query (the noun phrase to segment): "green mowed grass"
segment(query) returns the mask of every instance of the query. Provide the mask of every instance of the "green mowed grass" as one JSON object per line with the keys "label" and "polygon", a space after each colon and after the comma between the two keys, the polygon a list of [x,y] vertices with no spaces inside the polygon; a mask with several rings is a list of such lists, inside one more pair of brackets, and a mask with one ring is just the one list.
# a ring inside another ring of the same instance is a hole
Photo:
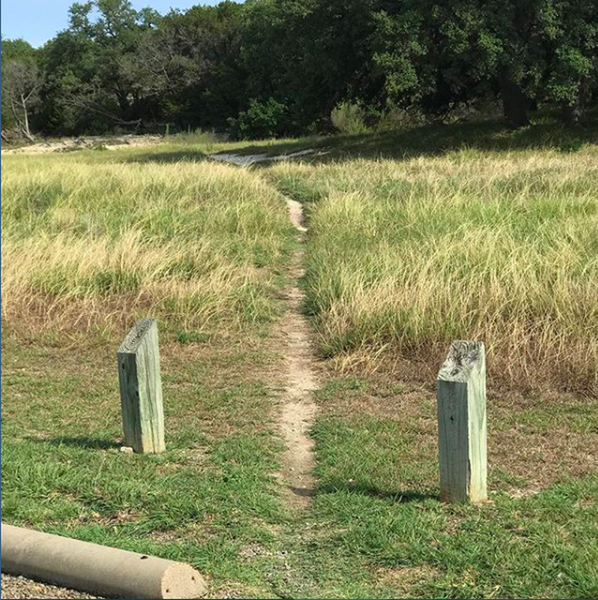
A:
{"label": "green mowed grass", "polygon": [[[314,593],[329,597],[353,597],[357,582],[353,579],[356,573],[364,590],[366,581],[373,582],[366,597],[447,597],[451,598],[494,597],[554,597],[593,598],[598,588],[597,557],[595,526],[597,515],[595,498],[598,491],[598,479],[594,478],[556,486],[532,498],[516,500],[501,496],[495,498],[492,506],[479,509],[468,507],[448,509],[433,499],[401,501],[399,497],[374,498],[347,490],[318,496],[314,510],[319,521],[328,525],[325,530],[319,529],[304,556],[305,562],[322,560],[327,569],[311,569],[315,580]],[[340,572],[335,570],[337,564],[344,565]]]}
{"label": "green mowed grass", "polygon": [[260,377],[279,358],[251,347],[215,348],[170,345],[163,349],[162,363],[165,406],[167,453],[157,456],[120,453],[121,424],[114,348],[106,345],[96,348],[31,347],[8,339],[3,348],[2,378],[3,425],[2,448],[2,511],[6,522],[190,563],[209,576],[213,594],[240,593],[258,595],[268,593],[258,565],[246,563],[239,557],[255,544],[275,550],[279,544],[276,533],[288,517],[277,491],[276,477],[281,446],[272,409],[277,404],[270,378]]}
{"label": "green mowed grass", "polygon": [[[282,312],[278,295],[284,280],[284,259],[294,244],[283,198],[255,174],[194,159],[206,152],[179,145],[106,152],[90,151],[38,157],[16,156],[3,161],[3,201],[2,508],[5,521],[82,539],[190,562],[209,578],[213,596],[271,595],[270,588],[259,564],[244,559],[259,545],[276,557],[280,543],[277,533],[289,518],[276,480],[282,443],[278,435],[277,414],[281,357],[270,341],[272,325]],[[137,318],[150,315],[158,318],[161,341],[167,452],[157,457],[120,453],[122,431],[116,357],[117,346]],[[190,152],[184,162],[164,160],[163,153]]]}
{"label": "green mowed grass", "polygon": [[352,574],[358,572],[362,591],[374,597],[593,597],[598,589],[598,537],[595,530],[598,517],[598,402],[581,403],[574,397],[530,397],[513,404],[513,399],[494,395],[489,398],[489,474],[490,502],[481,506],[448,506],[439,502],[434,391],[426,388],[396,385],[380,375],[366,378],[344,377],[333,379],[318,392],[321,413],[314,430],[317,447],[319,486],[310,520],[319,524],[304,549],[304,562],[313,551],[329,568],[311,568],[316,584],[313,589],[327,597],[349,597],[356,588]]}
{"label": "green mowed grass", "polygon": [[[118,151],[87,151],[40,157],[9,157],[3,175],[3,289],[2,416],[2,510],[7,522],[188,562],[209,577],[211,597],[596,597],[598,590],[598,408],[593,386],[596,315],[596,152],[591,132],[566,134],[541,126],[522,135],[483,127],[470,131],[454,128],[436,132],[226,145],[192,139]],[[316,394],[321,411],[312,432],[316,442],[318,487],[310,508],[290,514],[276,476],[283,447],[277,424],[283,362],[271,335],[282,312],[279,293],[284,282],[286,258],[294,243],[280,191],[305,202],[310,222],[305,285],[323,367],[322,387]],[[451,338],[479,334],[489,345],[489,503],[481,506],[448,506],[438,501],[434,374]],[[115,352],[134,319],[151,313],[159,317],[168,451],[159,457],[120,453],[121,427]],[[242,170],[205,161],[215,151],[279,154],[308,146],[322,152],[299,162]],[[500,345],[504,334],[527,342],[526,351]],[[464,303],[452,302],[453,293],[465,291]]]}

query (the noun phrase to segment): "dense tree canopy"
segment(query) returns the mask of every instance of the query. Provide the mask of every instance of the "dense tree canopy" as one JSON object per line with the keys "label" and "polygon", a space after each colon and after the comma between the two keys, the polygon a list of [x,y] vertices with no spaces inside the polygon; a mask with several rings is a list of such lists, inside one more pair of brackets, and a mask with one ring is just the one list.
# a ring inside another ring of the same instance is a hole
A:
{"label": "dense tree canopy", "polygon": [[324,131],[331,127],[330,114],[338,106],[359,107],[351,112],[374,124],[394,109],[421,119],[441,120],[501,103],[506,120],[513,126],[527,125],[532,110],[553,110],[569,123],[576,123],[598,102],[598,3],[594,0],[249,0],[243,5],[227,0],[214,7],[197,6],[185,12],[173,11],[163,16],[150,9],[135,10],[129,0],[92,0],[71,5],[69,26],[39,50],[20,40],[2,41],[2,127],[29,131],[29,122],[34,130],[48,134],[100,133],[120,129],[143,131],[202,127],[227,130],[242,138]]}

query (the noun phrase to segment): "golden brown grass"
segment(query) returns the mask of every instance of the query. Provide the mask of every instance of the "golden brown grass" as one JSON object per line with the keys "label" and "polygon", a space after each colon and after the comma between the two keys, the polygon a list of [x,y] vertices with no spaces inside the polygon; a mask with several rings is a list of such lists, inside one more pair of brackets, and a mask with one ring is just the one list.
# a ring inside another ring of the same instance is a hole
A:
{"label": "golden brown grass", "polygon": [[[114,162],[98,163],[94,152],[66,155],[5,157],[2,181],[2,315],[6,324],[27,324],[35,330],[85,329],[94,324],[115,324],[144,311],[164,318],[168,325],[186,329],[228,327],[268,319],[275,310],[272,299],[277,270],[281,267],[289,232],[284,203],[278,194],[255,174],[213,163],[181,162],[171,164],[123,162]],[[136,155],[123,152],[121,159]]]}
{"label": "golden brown grass", "polygon": [[355,160],[323,165],[275,164],[268,173],[287,192],[315,202],[311,211],[311,232],[307,284],[310,311],[316,315],[322,351],[348,367],[358,362],[373,370],[382,359],[397,358],[438,366],[452,338],[479,339],[486,341],[492,375],[525,386],[553,386],[598,394],[598,148],[589,145],[578,152],[538,151],[491,153],[464,150],[437,157],[422,157],[407,161]]}

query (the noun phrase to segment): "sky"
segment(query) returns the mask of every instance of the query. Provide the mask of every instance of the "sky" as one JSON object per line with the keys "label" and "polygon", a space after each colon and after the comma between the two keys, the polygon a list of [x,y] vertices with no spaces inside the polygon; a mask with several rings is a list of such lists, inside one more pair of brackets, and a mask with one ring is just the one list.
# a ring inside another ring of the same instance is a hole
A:
{"label": "sky", "polygon": [[[3,38],[23,38],[34,46],[41,46],[58,32],[66,28],[68,24],[68,9],[75,0],[1,0],[1,30]],[[184,10],[198,4],[217,4],[220,0],[132,0],[132,4],[137,9],[149,6],[164,14],[172,8]]]}

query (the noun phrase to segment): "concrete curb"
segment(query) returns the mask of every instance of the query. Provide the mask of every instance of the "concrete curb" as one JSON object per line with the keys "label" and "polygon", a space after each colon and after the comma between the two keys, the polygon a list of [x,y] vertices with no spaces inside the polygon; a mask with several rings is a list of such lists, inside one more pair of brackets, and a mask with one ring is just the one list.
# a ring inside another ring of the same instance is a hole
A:
{"label": "concrete curb", "polygon": [[202,597],[206,593],[207,586],[202,576],[189,565],[99,545],[2,524],[1,565],[2,572],[42,581],[102,596],[121,598],[168,599],[193,599]]}

